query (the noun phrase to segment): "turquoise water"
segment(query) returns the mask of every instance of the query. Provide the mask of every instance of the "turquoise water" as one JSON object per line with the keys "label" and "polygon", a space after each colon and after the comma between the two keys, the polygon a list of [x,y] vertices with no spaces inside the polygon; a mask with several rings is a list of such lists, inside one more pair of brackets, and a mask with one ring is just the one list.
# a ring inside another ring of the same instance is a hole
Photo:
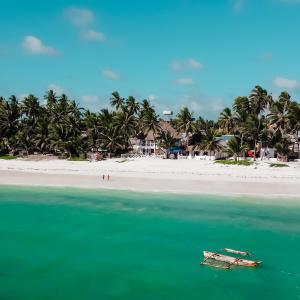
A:
{"label": "turquoise water", "polygon": [[[266,201],[199,196],[192,197],[156,194],[143,194],[124,192],[95,191],[33,188],[0,187],[0,300],[79,299],[269,299],[300,299],[300,205],[286,201],[283,206]],[[261,267],[254,269],[219,270],[198,265],[202,258],[202,250],[218,250],[223,247],[243,249],[253,252],[256,258],[265,262]]]}

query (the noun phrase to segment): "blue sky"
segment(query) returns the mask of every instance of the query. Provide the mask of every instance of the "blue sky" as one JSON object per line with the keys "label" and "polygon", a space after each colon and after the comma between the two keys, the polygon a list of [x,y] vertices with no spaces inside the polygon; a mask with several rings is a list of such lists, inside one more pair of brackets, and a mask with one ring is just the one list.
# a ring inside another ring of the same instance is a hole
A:
{"label": "blue sky", "polygon": [[117,89],[124,98],[131,94],[138,99],[150,98],[161,114],[163,109],[170,109],[176,112],[183,105],[189,106],[196,116],[201,115],[206,118],[215,118],[223,107],[230,105],[237,95],[247,95],[256,84],[260,84],[276,96],[282,90],[288,90],[297,101],[300,95],[300,0],[216,0],[212,1],[180,0],[106,0],[93,1],[45,0],[10,1],[0,0],[0,95],[7,97],[13,93],[20,97],[27,94],[33,93],[41,97],[48,88],[54,88],[58,93],[65,92],[84,106],[95,110],[107,106],[110,93]]}

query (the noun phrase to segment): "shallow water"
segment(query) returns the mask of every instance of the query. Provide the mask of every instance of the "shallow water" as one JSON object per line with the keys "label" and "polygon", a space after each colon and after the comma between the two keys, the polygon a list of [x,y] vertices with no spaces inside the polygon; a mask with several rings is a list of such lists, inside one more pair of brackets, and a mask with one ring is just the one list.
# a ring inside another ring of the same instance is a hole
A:
{"label": "shallow water", "polygon": [[[8,300],[69,299],[233,299],[300,299],[300,205],[294,202],[262,201],[258,199],[236,199],[202,196],[180,196],[161,194],[145,194],[122,192],[55,189],[44,188],[0,187],[0,299]],[[253,269],[241,268],[227,271],[200,266],[203,250],[218,250],[223,247],[249,250],[255,254],[254,258],[263,261],[263,266]]]}

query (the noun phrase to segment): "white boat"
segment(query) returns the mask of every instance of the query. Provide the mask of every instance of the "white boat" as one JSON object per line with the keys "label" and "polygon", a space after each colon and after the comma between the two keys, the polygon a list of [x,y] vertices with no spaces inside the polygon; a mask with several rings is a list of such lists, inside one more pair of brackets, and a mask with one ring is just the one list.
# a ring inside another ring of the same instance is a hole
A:
{"label": "white boat", "polygon": [[226,248],[224,248],[223,251],[231,253],[238,254],[244,256],[249,256],[252,254],[249,252],[242,251]]}
{"label": "white boat", "polygon": [[204,262],[204,264],[207,259],[210,259],[226,263],[230,265],[240,266],[251,267],[255,267],[260,265],[262,263],[259,261],[254,261],[242,259],[234,257],[228,256],[213,252],[205,251],[203,251],[204,257],[205,258]]}

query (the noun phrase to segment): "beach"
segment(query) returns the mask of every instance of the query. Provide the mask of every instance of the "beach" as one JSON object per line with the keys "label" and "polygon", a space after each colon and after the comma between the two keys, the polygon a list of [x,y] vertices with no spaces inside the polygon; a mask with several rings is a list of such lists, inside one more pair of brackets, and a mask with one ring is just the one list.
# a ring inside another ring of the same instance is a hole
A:
{"label": "beach", "polygon": [[[207,194],[229,196],[240,195],[280,198],[297,198],[299,193],[300,173],[300,163],[296,162],[288,163],[289,167],[278,168],[270,167],[270,161],[258,161],[251,166],[235,166],[221,165],[209,160],[171,160],[147,158],[136,158],[127,160],[117,159],[111,159],[97,162],[58,160],[45,160],[35,161],[23,159],[9,160],[0,160],[0,181],[2,185],[48,186],[102,189],[127,190],[142,192],[160,192],[184,194]],[[107,175],[110,175],[110,181],[107,180]],[[105,181],[101,178],[105,174]]]}

